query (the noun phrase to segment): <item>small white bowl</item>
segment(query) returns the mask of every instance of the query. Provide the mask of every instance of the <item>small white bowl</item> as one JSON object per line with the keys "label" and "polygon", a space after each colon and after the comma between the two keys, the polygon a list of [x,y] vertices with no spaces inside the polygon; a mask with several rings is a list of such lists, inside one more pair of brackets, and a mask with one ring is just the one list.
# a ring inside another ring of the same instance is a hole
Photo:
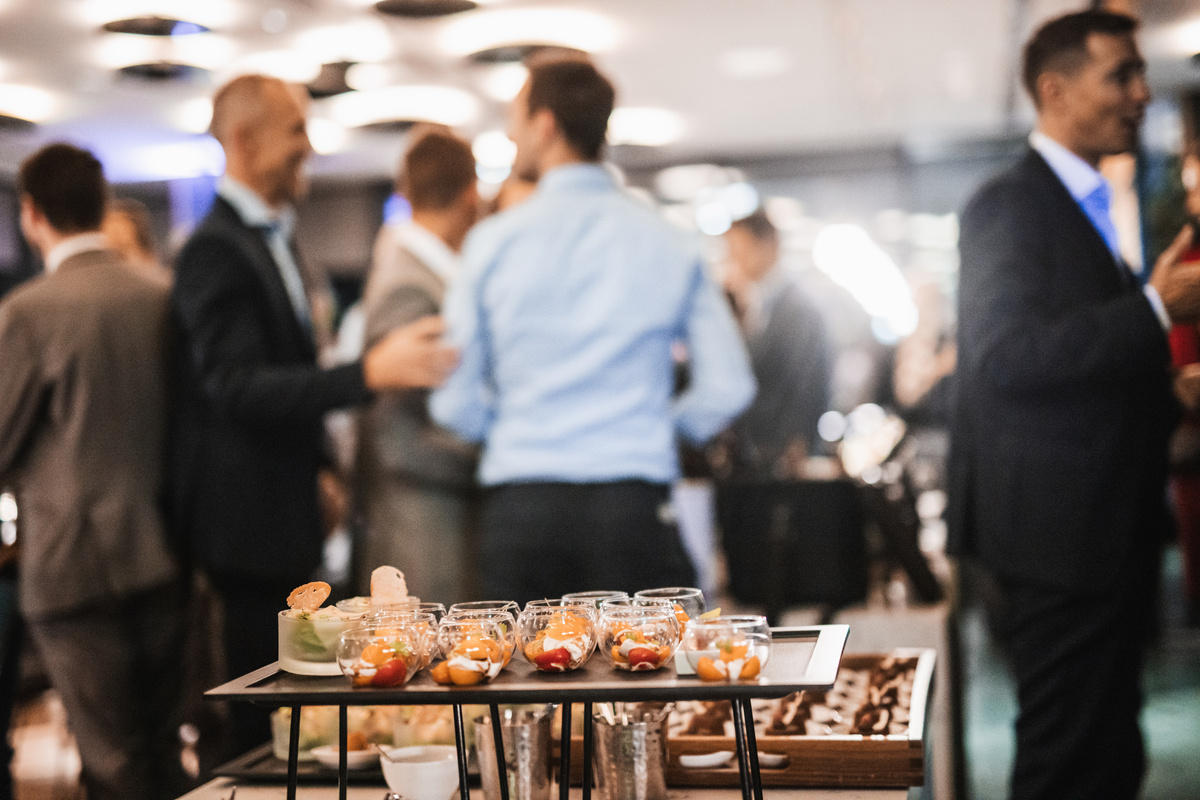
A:
{"label": "small white bowl", "polygon": [[689,769],[718,768],[727,765],[733,758],[735,754],[733,751],[719,751],[711,753],[679,755],[679,762],[682,767]]}
{"label": "small white bowl", "polygon": [[760,767],[770,769],[776,769],[785,767],[789,761],[788,755],[759,752],[758,757]]}
{"label": "small white bowl", "polygon": [[[353,750],[347,751],[347,769],[352,770],[358,770],[366,768],[378,762],[378,751],[371,749],[366,750]],[[340,750],[337,745],[325,745],[313,748],[311,752],[318,762],[324,766],[335,770],[339,768],[339,756]]]}
{"label": "small white bowl", "polygon": [[458,790],[459,778],[456,746],[443,745],[426,745],[396,748],[381,748],[381,764],[386,782],[391,791],[399,793],[408,800],[450,800],[452,794]]}

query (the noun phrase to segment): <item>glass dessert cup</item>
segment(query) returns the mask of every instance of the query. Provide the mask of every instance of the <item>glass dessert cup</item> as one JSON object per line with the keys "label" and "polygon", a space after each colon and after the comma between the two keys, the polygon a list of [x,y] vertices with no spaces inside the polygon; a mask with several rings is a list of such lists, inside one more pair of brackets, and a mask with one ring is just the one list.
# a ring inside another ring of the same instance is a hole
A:
{"label": "glass dessert cup", "polygon": [[628,599],[629,595],[625,592],[621,591],[617,591],[595,590],[597,591],[576,592],[563,595],[561,599],[568,602],[593,602],[598,610],[606,600]]}
{"label": "glass dessert cup", "polygon": [[500,621],[486,618],[462,619],[449,615],[439,623],[438,636],[438,648],[444,659],[430,670],[430,676],[440,685],[470,686],[481,684],[496,677],[505,666],[506,636],[511,636],[511,631],[505,632]]}
{"label": "glass dessert cup", "polygon": [[323,607],[313,611],[290,609],[280,612],[278,616],[278,641],[279,665],[282,670],[293,674],[327,676],[340,674],[337,658],[337,649],[340,636],[346,631],[362,625],[362,615],[332,607]]}
{"label": "glass dessert cup", "polygon": [[338,664],[343,674],[349,678],[354,687],[392,687],[405,685],[419,670],[424,656],[422,651],[425,636],[422,623],[396,623],[373,627],[360,627],[344,632],[340,639],[337,652]]}
{"label": "glass dessert cup", "polygon": [[705,612],[706,606],[704,596],[700,589],[691,587],[666,587],[662,588],[641,590],[635,593],[634,598],[667,600],[677,607],[677,611],[682,611],[684,615],[681,622],[696,618]]}
{"label": "glass dessert cup", "polygon": [[670,661],[680,641],[680,626],[670,606],[665,603],[655,605],[626,607],[608,604],[601,610],[597,625],[598,645],[614,668],[631,671],[652,671],[660,668]]}
{"label": "glass dessert cup", "polygon": [[462,612],[489,611],[506,611],[512,614],[513,618],[517,618],[520,608],[515,601],[495,600],[486,600],[457,603],[450,605],[449,613]]}
{"label": "glass dessert cup", "polygon": [[583,665],[590,656],[595,645],[595,627],[596,615],[594,603],[571,604],[556,600],[530,602],[521,613],[518,623],[522,653],[528,662],[541,672],[564,672],[576,669]]}
{"label": "glass dessert cup", "polygon": [[338,601],[335,606],[340,610],[351,613],[364,614],[389,609],[395,610],[416,608],[420,603],[419,597],[409,597],[399,603],[373,603],[370,596],[357,596]]}
{"label": "glass dessert cup", "polygon": [[696,675],[705,681],[733,682],[758,679],[769,658],[771,646],[771,633],[765,617],[749,615],[731,615],[689,622],[682,638],[681,649]]}
{"label": "glass dessert cup", "polygon": [[378,611],[364,615],[362,619],[363,626],[384,630],[394,626],[416,625],[421,631],[420,651],[422,656],[419,668],[426,668],[437,655],[438,620],[433,613],[419,610],[391,610]]}
{"label": "glass dessert cup", "polygon": [[504,666],[508,665],[516,651],[518,644],[517,622],[515,614],[505,610],[486,610],[484,611],[465,611],[449,612],[442,620],[465,621],[485,620],[494,622],[500,627],[500,640],[503,646]]}

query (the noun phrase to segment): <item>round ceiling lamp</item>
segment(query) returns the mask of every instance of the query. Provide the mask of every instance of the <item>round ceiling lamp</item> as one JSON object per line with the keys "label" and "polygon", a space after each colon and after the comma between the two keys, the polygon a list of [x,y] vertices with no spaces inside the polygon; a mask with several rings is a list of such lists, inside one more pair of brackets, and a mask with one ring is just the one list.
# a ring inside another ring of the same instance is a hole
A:
{"label": "round ceiling lamp", "polygon": [[381,0],[374,5],[376,10],[382,13],[403,18],[416,19],[426,19],[450,16],[477,8],[477,3],[472,0]]}
{"label": "round ceiling lamp", "polygon": [[555,44],[532,43],[510,44],[489,48],[471,53],[467,56],[470,61],[480,64],[500,64],[521,63],[535,55],[558,56],[580,58],[587,58],[588,54],[582,50]]}
{"label": "round ceiling lamp", "polygon": [[186,82],[197,82],[205,78],[208,74],[207,70],[193,65],[167,61],[158,61],[128,65],[121,67],[117,70],[121,75],[130,78],[150,82],[165,82],[169,81]]}
{"label": "round ceiling lamp", "polygon": [[108,32],[160,37],[181,36],[209,32],[209,28],[193,22],[170,18],[150,15],[117,20],[104,24],[101,29]]}

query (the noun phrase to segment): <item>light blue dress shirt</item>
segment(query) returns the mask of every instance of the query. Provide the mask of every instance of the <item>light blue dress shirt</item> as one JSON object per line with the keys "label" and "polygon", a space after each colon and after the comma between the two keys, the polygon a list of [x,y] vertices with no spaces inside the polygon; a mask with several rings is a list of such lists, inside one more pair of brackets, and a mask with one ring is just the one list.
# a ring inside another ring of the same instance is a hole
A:
{"label": "light blue dress shirt", "polygon": [[[670,227],[651,210],[623,193],[601,165],[573,164],[548,171],[528,201],[479,225],[465,243],[462,277],[451,289],[444,307],[450,343],[462,350],[459,368],[429,402],[434,419],[466,440],[486,442],[479,475],[483,485],[540,481],[591,483],[636,479],[666,484],[678,477],[676,433],[698,443],[713,437],[750,403],[756,389],[747,355],[727,303],[686,235]],[[684,343],[691,362],[691,388],[673,400],[673,345]]]}
{"label": "light blue dress shirt", "polygon": [[[1107,179],[1097,170],[1077,155],[1064,146],[1040,131],[1034,130],[1029,137],[1030,144],[1044,159],[1092,223],[1113,254],[1118,269],[1125,269],[1119,246],[1116,228],[1111,215],[1112,188]],[[1171,323],[1163,302],[1156,289],[1149,285],[1143,285],[1142,290],[1164,330],[1170,330]]]}

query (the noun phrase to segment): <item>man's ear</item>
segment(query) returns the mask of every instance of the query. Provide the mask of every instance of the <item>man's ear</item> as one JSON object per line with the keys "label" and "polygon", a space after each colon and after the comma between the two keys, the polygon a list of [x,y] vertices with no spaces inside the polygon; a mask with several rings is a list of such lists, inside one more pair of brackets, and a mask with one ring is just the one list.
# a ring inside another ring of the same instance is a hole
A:
{"label": "man's ear", "polygon": [[558,123],[552,111],[547,108],[542,108],[532,114],[532,123],[539,142],[543,145],[549,144],[554,138],[560,134]]}
{"label": "man's ear", "polygon": [[1043,71],[1035,81],[1035,86],[1038,100],[1037,105],[1039,110],[1056,107],[1060,104],[1063,94],[1065,76],[1058,72],[1052,71]]}

